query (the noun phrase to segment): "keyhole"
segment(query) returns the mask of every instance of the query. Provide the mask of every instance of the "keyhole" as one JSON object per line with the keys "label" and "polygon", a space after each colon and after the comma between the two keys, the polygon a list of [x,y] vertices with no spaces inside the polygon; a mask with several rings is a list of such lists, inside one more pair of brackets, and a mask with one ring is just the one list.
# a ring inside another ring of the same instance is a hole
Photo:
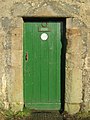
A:
{"label": "keyhole", "polygon": [[27,52],[25,57],[26,61],[28,61],[28,54]]}

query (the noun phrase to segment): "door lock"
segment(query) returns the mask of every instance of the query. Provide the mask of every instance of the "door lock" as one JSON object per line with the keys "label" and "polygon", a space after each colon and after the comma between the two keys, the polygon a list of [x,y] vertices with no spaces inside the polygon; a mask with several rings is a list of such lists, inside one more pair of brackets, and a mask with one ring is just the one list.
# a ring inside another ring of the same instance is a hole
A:
{"label": "door lock", "polygon": [[28,52],[26,52],[25,59],[27,62],[28,60]]}

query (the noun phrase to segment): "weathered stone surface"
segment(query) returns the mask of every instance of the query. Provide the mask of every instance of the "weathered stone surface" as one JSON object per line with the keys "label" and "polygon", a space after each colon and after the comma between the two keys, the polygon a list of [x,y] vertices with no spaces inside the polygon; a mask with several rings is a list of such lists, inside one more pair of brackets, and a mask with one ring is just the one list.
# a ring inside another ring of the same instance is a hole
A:
{"label": "weathered stone surface", "polygon": [[[82,66],[82,59],[80,55],[81,55],[82,44],[81,41],[81,30],[77,28],[72,28],[74,29],[67,29],[67,37],[69,37],[69,39],[67,49],[66,60],[67,58],[66,71],[67,71],[66,74],[67,72],[66,77],[66,102],[69,103],[69,102],[72,103],[78,103],[80,102],[81,104],[82,100],[82,70],[81,72]],[[78,97],[75,97],[76,96]]]}
{"label": "weathered stone surface", "polygon": [[7,32],[8,31],[9,31],[11,24],[11,20],[7,17],[3,18],[2,19],[2,24],[3,30]]}
{"label": "weathered stone surface", "polygon": [[23,66],[22,65],[22,56],[23,58],[22,54],[22,50],[12,50],[12,54],[11,52],[12,56],[12,61],[11,59],[12,66],[17,67]]}
{"label": "weathered stone surface", "polygon": [[33,17],[62,17],[66,18],[66,36],[67,41],[66,62],[66,77],[65,100],[65,110],[71,113],[75,113],[79,111],[80,110],[86,110],[86,111],[90,110],[90,0],[32,0],[10,0],[4,1],[6,0],[0,0],[0,106],[4,106],[2,107],[7,108],[11,107],[13,111],[14,110],[21,110],[23,107],[23,74],[22,70],[23,64],[23,21],[22,17]]}
{"label": "weathered stone surface", "polygon": [[18,27],[18,28],[13,29],[11,35],[12,33],[11,37],[12,41],[12,49],[15,50],[22,50],[22,45],[23,47],[22,40],[22,29]]}
{"label": "weathered stone surface", "polygon": [[89,58],[90,56],[90,29],[87,35],[87,48],[88,54],[87,52]]}
{"label": "weathered stone surface", "polygon": [[12,67],[11,71],[12,73],[11,77],[12,79],[10,88],[9,97],[9,101],[11,109],[16,111],[24,109],[23,108],[23,91],[22,93],[23,87],[23,83],[22,79],[23,81],[22,70],[20,66],[14,66],[16,67]]}
{"label": "weathered stone surface", "polygon": [[50,6],[44,5],[43,7],[37,10],[34,14],[34,15],[39,16],[44,16],[42,17],[46,16],[50,17],[50,16],[54,17],[52,16],[57,16],[58,14],[54,12],[56,11],[52,10]]}
{"label": "weathered stone surface", "polygon": [[66,111],[69,111],[71,113],[69,114],[74,114],[80,110],[80,105],[78,104],[73,104],[65,103],[65,107]]}

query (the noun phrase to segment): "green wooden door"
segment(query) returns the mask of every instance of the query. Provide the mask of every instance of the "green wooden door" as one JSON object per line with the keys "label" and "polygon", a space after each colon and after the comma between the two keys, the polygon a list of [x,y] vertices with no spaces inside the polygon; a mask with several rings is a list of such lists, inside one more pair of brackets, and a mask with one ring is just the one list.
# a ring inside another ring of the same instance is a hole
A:
{"label": "green wooden door", "polygon": [[31,108],[29,109],[44,110],[59,110],[61,105],[61,89],[60,70],[61,52],[61,26],[60,28],[61,24],[59,23],[51,22],[45,23],[25,22],[24,25],[24,35],[23,58],[24,58],[23,60],[24,66],[23,64],[24,83],[24,100],[25,106]]}

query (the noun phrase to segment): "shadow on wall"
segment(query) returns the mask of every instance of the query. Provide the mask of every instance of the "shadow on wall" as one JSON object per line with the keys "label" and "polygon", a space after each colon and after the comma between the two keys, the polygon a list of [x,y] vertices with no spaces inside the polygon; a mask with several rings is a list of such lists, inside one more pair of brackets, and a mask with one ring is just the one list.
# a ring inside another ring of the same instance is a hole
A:
{"label": "shadow on wall", "polygon": [[61,39],[62,45],[61,58],[61,112],[65,111],[64,110],[65,98],[65,73],[66,59],[66,47],[67,43],[66,38],[66,19],[64,19],[61,24],[61,30],[62,28],[61,33]]}

